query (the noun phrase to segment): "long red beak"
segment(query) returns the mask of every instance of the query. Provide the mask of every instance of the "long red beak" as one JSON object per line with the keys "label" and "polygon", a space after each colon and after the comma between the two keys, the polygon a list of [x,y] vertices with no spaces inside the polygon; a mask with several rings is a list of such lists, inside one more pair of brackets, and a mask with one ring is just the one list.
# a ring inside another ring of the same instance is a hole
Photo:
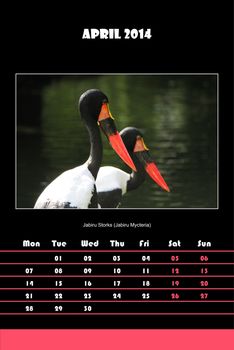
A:
{"label": "long red beak", "polygon": [[102,130],[107,137],[112,147],[122,160],[132,169],[136,172],[137,171],[135,166],[126,148],[120,135],[117,130],[114,122],[114,118],[113,118],[109,109],[108,103],[104,102],[102,105],[100,113],[98,117],[98,123],[100,126]]}
{"label": "long red beak", "polygon": [[116,133],[108,136],[109,141],[112,147],[122,160],[132,169],[136,172],[137,171],[135,166],[125,146],[121,137],[117,131]]}
{"label": "long red beak", "polygon": [[168,186],[160,173],[155,163],[153,162],[149,163],[147,163],[145,169],[146,171],[149,175],[159,186],[165,190],[165,191],[170,192],[170,190]]}
{"label": "long red beak", "polygon": [[139,135],[138,137],[137,135],[135,146],[133,151],[140,161],[143,166],[144,166],[145,170],[152,179],[163,189],[168,192],[170,192],[170,190],[162,176],[159,171],[155,163],[152,159],[148,151],[149,150],[146,146],[144,142],[143,137]]}

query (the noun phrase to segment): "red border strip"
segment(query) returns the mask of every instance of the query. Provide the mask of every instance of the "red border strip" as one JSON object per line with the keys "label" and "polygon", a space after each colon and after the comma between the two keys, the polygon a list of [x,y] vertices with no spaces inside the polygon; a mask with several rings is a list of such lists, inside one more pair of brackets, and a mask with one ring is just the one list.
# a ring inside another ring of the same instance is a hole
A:
{"label": "red border strip", "polygon": [[132,350],[130,349],[138,350],[142,349],[149,350],[154,350],[158,349],[167,350],[171,349],[176,350],[218,350],[222,349],[229,350],[233,350],[234,330],[0,330],[0,349],[3,350],[57,350],[63,350],[67,349],[72,350],[111,350]]}

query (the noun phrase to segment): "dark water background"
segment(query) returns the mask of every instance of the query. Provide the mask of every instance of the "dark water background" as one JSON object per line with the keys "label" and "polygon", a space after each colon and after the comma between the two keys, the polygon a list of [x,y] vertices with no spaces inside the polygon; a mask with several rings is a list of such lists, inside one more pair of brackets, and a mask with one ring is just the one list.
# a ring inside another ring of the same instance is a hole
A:
{"label": "dark water background", "polygon": [[[17,76],[17,208],[32,208],[38,196],[49,183],[62,172],[85,162],[89,153],[89,143],[87,131],[80,119],[77,104],[79,97],[86,89],[99,88],[109,97],[111,111],[119,131],[127,126],[134,126],[140,128],[144,133],[145,142],[170,188],[170,193],[163,192],[149,177],[140,188],[125,195],[121,208],[215,208],[217,203],[217,76],[199,76],[157,75],[145,76],[127,75],[57,76]],[[103,135],[103,144],[104,148],[103,165],[110,165],[118,167],[128,172],[130,171],[112,150]]]}

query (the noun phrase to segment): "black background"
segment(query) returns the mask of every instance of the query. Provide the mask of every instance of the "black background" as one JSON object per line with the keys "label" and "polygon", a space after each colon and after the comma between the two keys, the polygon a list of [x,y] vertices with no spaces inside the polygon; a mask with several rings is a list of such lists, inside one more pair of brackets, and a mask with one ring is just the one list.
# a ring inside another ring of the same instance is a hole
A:
{"label": "black background", "polygon": [[[96,9],[91,3],[85,8],[71,4],[66,7],[58,4],[52,8],[42,3],[28,5],[24,8],[15,4],[15,16],[6,25],[5,37],[6,47],[3,56],[8,73],[10,99],[4,119],[10,122],[9,137],[3,140],[2,153],[3,176],[2,223],[2,236],[13,240],[17,238],[38,239],[45,236],[52,239],[67,238],[73,239],[79,237],[83,221],[92,222],[106,221],[111,222],[139,221],[153,223],[151,237],[187,240],[198,239],[228,242],[233,246],[233,102],[233,88],[232,83],[233,71],[232,2],[214,1],[179,2],[165,1],[151,8],[145,3],[135,3],[127,14],[126,4],[114,3],[105,4],[99,2]],[[220,117],[219,164],[219,210],[113,210],[51,211],[15,210],[14,171],[15,148],[14,119],[14,81],[16,72],[91,73],[113,72],[196,73],[219,73],[220,89],[219,113]],[[178,319],[174,316],[169,319],[163,317],[151,319],[131,317],[120,320],[115,318],[98,320],[77,319],[73,322],[67,321],[62,325],[60,320],[51,317],[42,327],[83,328],[196,328],[233,328],[233,318],[226,318],[219,321],[212,317]],[[81,40],[83,28],[152,28],[152,40]],[[141,236],[140,232],[129,230],[124,233],[120,231],[110,232],[99,229],[92,232],[100,239],[116,234],[120,237],[128,238]],[[18,327],[19,321],[5,318],[0,323],[1,328]],[[20,327],[27,328],[40,326],[36,318],[34,322],[23,320]],[[88,230],[87,237],[91,238],[93,233]]]}

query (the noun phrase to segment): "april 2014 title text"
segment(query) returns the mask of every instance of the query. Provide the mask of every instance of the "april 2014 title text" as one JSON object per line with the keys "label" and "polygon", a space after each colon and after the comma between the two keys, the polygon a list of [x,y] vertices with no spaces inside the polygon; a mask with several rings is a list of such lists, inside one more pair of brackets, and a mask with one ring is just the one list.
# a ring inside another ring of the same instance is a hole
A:
{"label": "april 2014 title text", "polygon": [[140,28],[142,29],[135,29],[137,28],[130,29],[126,28],[122,30],[115,28],[108,29],[104,28],[99,29],[95,28],[85,28],[83,31],[82,35],[82,39],[135,39],[151,39],[152,37],[151,30],[150,28],[146,29]]}

